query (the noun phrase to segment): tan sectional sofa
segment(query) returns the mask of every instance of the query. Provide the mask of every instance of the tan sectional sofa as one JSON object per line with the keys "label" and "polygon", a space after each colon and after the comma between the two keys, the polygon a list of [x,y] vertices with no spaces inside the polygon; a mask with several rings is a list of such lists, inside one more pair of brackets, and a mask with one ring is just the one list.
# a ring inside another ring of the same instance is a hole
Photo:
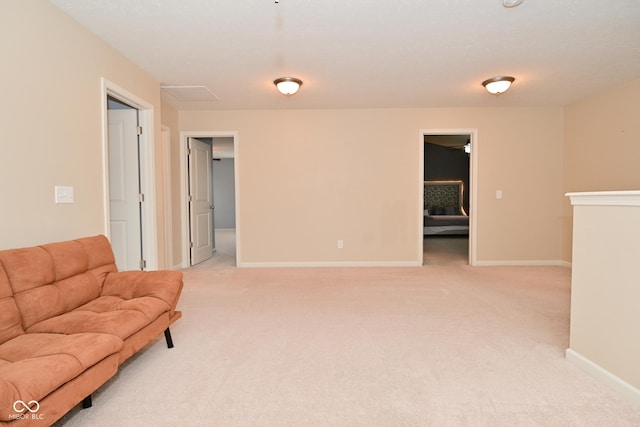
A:
{"label": "tan sectional sofa", "polygon": [[169,326],[182,315],[175,309],[182,289],[182,273],[174,271],[136,271],[118,272],[110,243],[103,235],[33,247],[0,251],[0,426],[47,426],[52,424],[80,402],[86,407],[91,406],[91,394],[114,375],[122,363],[164,332],[168,347],[173,347]]}

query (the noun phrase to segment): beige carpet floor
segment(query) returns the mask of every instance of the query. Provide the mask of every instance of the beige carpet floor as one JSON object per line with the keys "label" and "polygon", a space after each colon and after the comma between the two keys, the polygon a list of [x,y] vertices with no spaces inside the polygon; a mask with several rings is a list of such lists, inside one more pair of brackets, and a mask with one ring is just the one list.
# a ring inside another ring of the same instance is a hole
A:
{"label": "beige carpet floor", "polygon": [[233,248],[218,237],[219,249],[213,259],[185,271],[185,286],[180,305],[184,316],[171,328],[176,348],[169,350],[161,338],[122,366],[118,374],[94,395],[94,407],[85,410],[75,409],[59,422],[59,426],[441,426],[640,426],[640,410],[567,362],[563,354],[568,345],[570,269],[559,267],[469,267],[466,263],[466,242],[460,238],[426,241],[425,266],[421,268],[313,268],[233,269]]}

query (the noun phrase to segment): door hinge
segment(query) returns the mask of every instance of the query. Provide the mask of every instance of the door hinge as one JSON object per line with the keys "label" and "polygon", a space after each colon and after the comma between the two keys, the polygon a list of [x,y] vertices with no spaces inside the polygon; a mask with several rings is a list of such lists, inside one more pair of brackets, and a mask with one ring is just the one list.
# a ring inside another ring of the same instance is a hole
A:
{"label": "door hinge", "polygon": [[192,153],[192,152],[191,148],[187,148],[187,155],[191,155]]}
{"label": "door hinge", "polygon": [[140,260],[140,269],[143,270],[146,268],[146,260]]}
{"label": "door hinge", "polygon": [[188,195],[187,200],[188,202],[192,202],[193,200],[192,196],[190,195]]}
{"label": "door hinge", "polygon": [[141,126],[137,126],[136,131],[137,131],[137,135],[139,136],[143,134],[143,128]]}
{"label": "door hinge", "polygon": [[193,248],[194,246],[193,242],[189,242],[189,248]]}
{"label": "door hinge", "polygon": [[144,202],[144,195],[143,193],[139,193],[138,196],[138,198],[140,203]]}

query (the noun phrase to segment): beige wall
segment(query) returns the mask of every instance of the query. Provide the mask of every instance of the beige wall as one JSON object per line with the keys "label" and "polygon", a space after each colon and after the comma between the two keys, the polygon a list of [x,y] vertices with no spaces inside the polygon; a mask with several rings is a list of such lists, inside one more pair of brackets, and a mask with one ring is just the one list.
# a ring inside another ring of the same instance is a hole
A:
{"label": "beige wall", "polygon": [[165,267],[172,268],[182,265],[182,253],[180,249],[180,240],[182,229],[180,222],[180,209],[182,205],[179,198],[180,194],[180,143],[179,118],[178,111],[166,102],[162,102],[162,125],[169,129],[170,134],[171,148],[169,155],[170,159],[171,179],[166,179],[165,184],[170,182],[170,187],[163,190],[170,192],[172,208],[171,211],[171,223],[170,227],[171,239],[174,242],[170,264]]}
{"label": "beige wall", "polygon": [[[408,109],[265,111],[180,111],[180,131],[238,131],[238,142],[239,229],[240,262],[248,264],[273,263],[421,263],[421,129],[478,129],[474,155],[478,156],[477,204],[478,258],[479,262],[558,262],[561,258],[560,230],[563,198],[562,175],[562,110],[553,108],[489,109]],[[344,250],[337,249],[337,239],[344,239]],[[503,199],[495,199],[496,189],[503,190]]]}
{"label": "beige wall", "polygon": [[[0,4],[0,47],[1,57],[0,80],[4,82],[2,101],[0,105],[0,180],[2,191],[0,214],[0,248],[19,247],[101,233],[105,232],[102,144],[102,108],[101,77],[105,78],[154,106],[154,140],[157,146],[160,142],[160,100],[159,83],[45,0],[3,0]],[[74,186],[76,203],[68,205],[54,205],[54,185]],[[162,231],[162,215],[158,219],[158,228]],[[157,239],[162,247],[162,234]]]}
{"label": "beige wall", "polygon": [[[622,85],[611,89],[603,93],[587,98],[565,108],[564,145],[564,192],[622,190],[640,190],[640,174],[638,164],[640,157],[640,78]],[[571,261],[572,210],[568,199],[563,202],[563,259]]]}
{"label": "beige wall", "polygon": [[[640,312],[638,308],[640,296],[638,255],[640,251],[640,233],[637,228],[640,223],[640,192],[632,196],[609,195],[605,192],[601,194],[586,193],[573,193],[575,216],[574,252],[572,278],[570,348],[567,352],[567,358],[594,375],[633,397],[636,402],[640,402],[640,330]],[[635,391],[620,383],[620,380],[634,387]]]}
{"label": "beige wall", "polygon": [[[46,1],[6,0],[0,3],[0,45],[3,55],[0,75],[7,84],[0,108],[0,179],[3,196],[0,211],[0,248],[24,246],[105,232],[102,156],[102,104],[100,82],[102,76],[154,106],[154,144],[161,147],[161,123],[171,128],[174,255],[175,266],[182,261],[179,193],[180,173],[179,131],[237,131],[239,136],[240,236],[241,260],[247,263],[291,262],[308,263],[418,263],[420,241],[420,129],[478,128],[476,152],[478,159],[477,203],[478,261],[483,262],[541,262],[563,260],[560,238],[563,221],[563,121],[561,108],[430,109],[178,112],[164,104],[162,117],[158,82]],[[163,188],[156,190],[159,262],[162,267],[164,234]],[[74,186],[76,202],[72,205],[53,204],[54,185]],[[162,168],[156,167],[157,182],[162,183]],[[338,238],[346,242],[343,250],[335,248]],[[505,198],[496,200],[495,190],[502,189]],[[161,161],[156,149],[157,166]]]}

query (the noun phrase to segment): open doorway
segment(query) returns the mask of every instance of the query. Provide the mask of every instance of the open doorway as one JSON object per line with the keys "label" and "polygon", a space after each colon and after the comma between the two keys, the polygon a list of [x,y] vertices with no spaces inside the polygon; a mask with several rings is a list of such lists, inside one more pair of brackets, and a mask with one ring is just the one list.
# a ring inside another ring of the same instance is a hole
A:
{"label": "open doorway", "polygon": [[103,78],[102,83],[103,105],[103,154],[105,234],[111,241],[118,268],[122,270],[141,269],[158,269],[157,235],[155,213],[155,183],[152,118],[153,114],[152,105]]}
{"label": "open doorway", "polygon": [[421,151],[422,190],[423,196],[422,235],[423,265],[441,264],[475,264],[475,229],[474,225],[475,213],[475,172],[473,152],[477,143],[477,131],[466,129],[449,129],[445,130],[422,130]]}
{"label": "open doorway", "polygon": [[237,168],[237,135],[233,132],[183,132],[180,137],[184,148],[181,161],[182,177],[182,199],[185,203],[182,211],[183,237],[183,267],[191,266],[212,258],[224,258],[227,263],[231,257],[232,265],[237,265],[237,237],[238,233],[236,209],[237,203],[237,188],[236,184]]}
{"label": "open doorway", "polygon": [[235,170],[234,137],[212,137],[212,160],[213,202],[214,208],[213,232],[216,245],[216,256],[235,257],[236,214],[235,191]]}
{"label": "open doorway", "polygon": [[142,219],[142,191],[140,183],[139,135],[138,110],[127,104],[109,96],[107,100],[108,124],[108,163],[109,207],[110,219],[109,226],[111,243],[114,253],[116,264],[120,271],[144,268],[144,253]]}

